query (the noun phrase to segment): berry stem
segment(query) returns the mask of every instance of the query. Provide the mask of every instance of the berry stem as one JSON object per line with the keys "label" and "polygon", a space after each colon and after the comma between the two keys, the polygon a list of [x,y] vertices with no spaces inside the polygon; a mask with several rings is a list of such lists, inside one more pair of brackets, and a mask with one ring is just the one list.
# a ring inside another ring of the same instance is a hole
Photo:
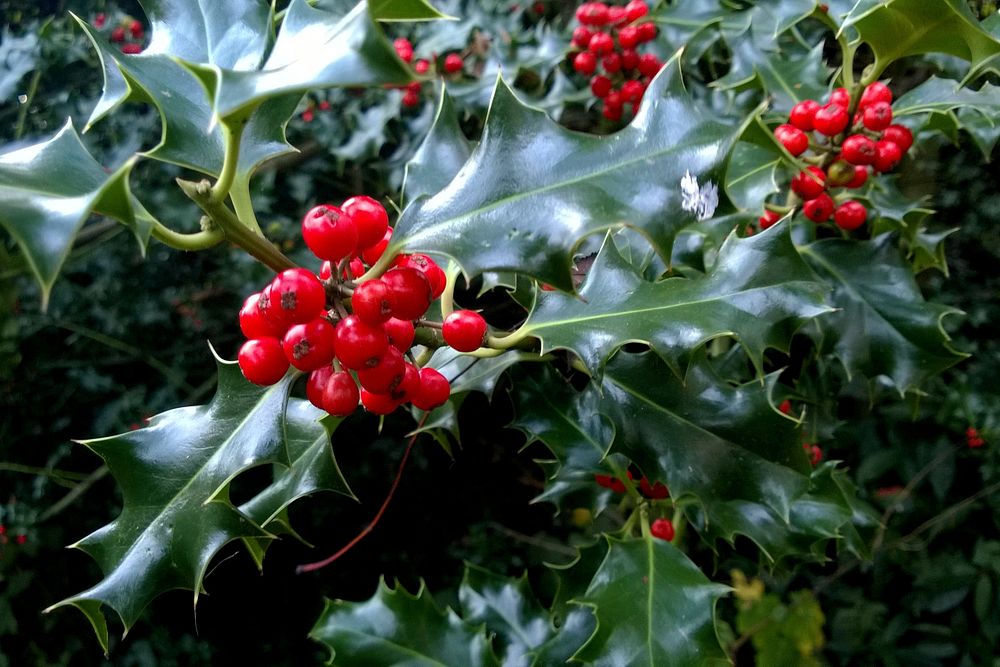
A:
{"label": "berry stem", "polygon": [[364,529],[342,548],[324,560],[298,566],[295,574],[301,574],[315,571],[331,564],[348,552],[373,530],[381,519],[389,505],[397,489],[413,446],[430,412],[425,412],[408,442],[398,468],[396,476],[384,501],[374,518]]}
{"label": "berry stem", "polygon": [[213,247],[225,239],[225,235],[222,230],[216,227],[193,233],[182,233],[170,229],[154,218],[152,218],[153,225],[151,229],[151,235],[164,244],[175,249],[186,251],[196,251],[203,250]]}
{"label": "berry stem", "polygon": [[645,503],[640,505],[639,510],[641,517],[640,525],[643,539],[648,542],[653,540],[653,536],[650,528],[649,511],[649,505]]}
{"label": "berry stem", "polygon": [[210,193],[210,197],[213,202],[219,203],[223,202],[231,190],[236,174],[240,152],[242,134],[248,120],[239,120],[234,123],[222,121],[221,126],[225,150],[223,166],[218,179],[212,187]]}
{"label": "berry stem", "polygon": [[446,284],[440,298],[440,305],[442,318],[446,319],[454,310],[454,291],[460,269],[454,262],[450,262],[446,274]]}

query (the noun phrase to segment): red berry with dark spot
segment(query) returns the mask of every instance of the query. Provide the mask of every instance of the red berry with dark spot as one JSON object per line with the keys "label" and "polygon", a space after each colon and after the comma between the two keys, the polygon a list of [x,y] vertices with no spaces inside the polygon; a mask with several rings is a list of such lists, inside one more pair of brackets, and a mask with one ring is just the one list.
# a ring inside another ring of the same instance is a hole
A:
{"label": "red berry with dark spot", "polygon": [[401,320],[396,318],[392,318],[383,325],[390,344],[398,349],[402,352],[409,350],[415,337],[415,328],[412,322],[408,320]]}
{"label": "red berry with dark spot", "polygon": [[283,271],[272,281],[269,292],[270,308],[274,313],[277,308],[278,317],[283,321],[294,323],[305,323],[317,317],[325,310],[326,300],[326,293],[322,283],[312,272],[301,268],[294,268]]}
{"label": "red berry with dark spot", "polygon": [[245,378],[252,383],[262,386],[267,386],[275,384],[283,378],[288,369],[289,363],[283,352],[281,342],[276,338],[270,337],[247,340],[241,347],[238,353],[238,364]]}
{"label": "red berry with dark spot", "polygon": [[393,268],[382,276],[382,280],[389,289],[393,317],[405,320],[412,320],[421,317],[427,310],[431,301],[432,288],[428,277],[418,270],[409,267]]}
{"label": "red berry with dark spot", "polygon": [[876,155],[872,165],[876,171],[885,173],[895,168],[902,159],[903,152],[897,144],[891,141],[885,140],[881,140],[876,143]]}
{"label": "red berry with dark spot", "polygon": [[587,48],[590,40],[594,33],[585,26],[578,26],[573,32],[571,43],[575,46],[583,49]]}
{"label": "red berry with dark spot", "polygon": [[859,102],[859,109],[863,110],[872,105],[879,103],[891,104],[893,100],[893,94],[886,84],[879,82],[874,82],[866,87]]}
{"label": "red berry with dark spot", "polygon": [[829,136],[834,136],[844,131],[848,125],[849,119],[846,107],[834,103],[830,103],[819,108],[814,116],[814,129],[822,134]]}
{"label": "red berry with dark spot", "polygon": [[335,328],[326,318],[317,318],[309,322],[293,325],[286,333],[282,342],[284,353],[291,365],[302,371],[313,371],[331,363],[334,357]]}
{"label": "red berry with dark spot", "polygon": [[779,213],[769,210],[765,210],[764,214],[758,219],[760,229],[763,230],[767,229],[777,223],[781,216]]}
{"label": "red berry with dark spot", "polygon": [[450,383],[440,372],[432,368],[421,368],[420,373],[420,386],[418,390],[410,399],[414,406],[422,410],[432,410],[444,404],[450,396]]}
{"label": "red berry with dark spot", "polygon": [[803,212],[806,217],[814,222],[819,223],[824,222],[830,218],[834,210],[834,202],[828,194],[824,193],[817,197],[808,201],[803,204]]}
{"label": "red berry with dark spot", "polygon": [[323,402],[323,393],[330,378],[334,373],[333,369],[329,364],[311,372],[308,377],[306,385],[306,395],[311,404],[320,409],[325,409]]}
{"label": "red berry with dark spot", "polygon": [[352,253],[357,246],[358,234],[356,225],[351,217],[337,207],[325,204],[314,207],[304,217],[302,223],[303,240],[312,252],[321,259],[337,262]]}
{"label": "red berry with dark spot", "polygon": [[420,253],[400,255],[393,263],[393,267],[407,267],[415,269],[419,271],[425,275],[430,283],[432,292],[431,293],[432,300],[438,298],[443,292],[445,288],[447,280],[446,274],[435,261],[428,256]]}
{"label": "red berry with dark spot", "polygon": [[351,298],[352,310],[363,322],[374,325],[380,325],[392,317],[392,307],[391,290],[383,281],[376,279],[364,282],[357,286]]}
{"label": "red berry with dark spot", "polygon": [[660,518],[652,522],[650,529],[651,534],[656,538],[670,542],[675,538],[675,530],[673,525],[668,519]]}
{"label": "red berry with dark spot", "polygon": [[361,402],[367,411],[373,414],[380,415],[386,415],[390,414],[398,407],[400,403],[387,394],[377,394],[362,388],[360,395]]}
{"label": "red berry with dark spot", "polygon": [[255,293],[248,296],[239,312],[239,322],[240,328],[245,337],[249,339],[267,337],[278,337],[283,335],[284,330],[270,321],[258,307],[258,302],[260,298],[260,293]]}
{"label": "red berry with dark spot", "polygon": [[891,125],[893,117],[893,113],[891,105],[886,102],[877,102],[867,107],[866,107],[863,113],[863,123],[866,128],[875,132],[880,132],[886,129]]}
{"label": "red berry with dark spot", "polygon": [[814,118],[816,113],[820,106],[815,100],[805,100],[798,103],[792,107],[789,118],[790,124],[805,132],[811,132],[814,128]]}
{"label": "red berry with dark spot", "polygon": [[468,310],[458,310],[450,314],[444,321],[442,332],[445,342],[454,349],[461,352],[472,352],[482,346],[487,330],[487,325],[484,319],[478,313]]}
{"label": "red berry with dark spot", "polygon": [[907,127],[900,125],[890,125],[885,131],[883,135],[883,140],[895,143],[904,155],[913,144],[913,134]]}
{"label": "red berry with dark spot", "polygon": [[639,56],[637,52],[630,48],[623,48],[621,55],[621,68],[625,70],[633,70],[637,68],[639,63]]}
{"label": "red berry with dark spot", "polygon": [[401,351],[390,345],[383,354],[374,364],[370,363],[357,371],[358,380],[362,388],[375,393],[388,393],[401,382],[405,371],[405,364]]}
{"label": "red berry with dark spot", "polygon": [[805,171],[801,172],[792,179],[790,189],[805,200],[813,199],[824,192],[826,175],[820,167],[810,166]]}
{"label": "red berry with dark spot", "polygon": [[363,368],[367,365],[377,363],[387,348],[389,343],[384,327],[367,324],[354,314],[342,319],[337,325],[335,331],[335,348],[337,357],[346,368],[356,370]]}
{"label": "red berry with dark spot", "polygon": [[614,51],[614,40],[609,34],[602,32],[597,32],[592,36],[587,49],[596,56]]}
{"label": "red berry with dark spot", "polygon": [[420,369],[409,363],[404,363],[404,372],[401,378],[389,392],[391,397],[395,400],[402,402],[411,401],[414,396],[418,394],[421,384]]}
{"label": "red berry with dark spot", "polygon": [[864,224],[867,218],[867,209],[860,203],[856,201],[850,200],[836,208],[834,215],[834,220],[836,225],[841,228],[848,231],[856,229]]}
{"label": "red berry with dark spot", "polygon": [[603,56],[601,60],[601,64],[606,73],[611,74],[617,73],[621,68],[621,58],[619,54],[615,52],[613,52]]}
{"label": "red berry with dark spot", "polygon": [[376,200],[367,196],[361,195],[350,198],[344,202],[342,208],[343,212],[353,220],[357,230],[357,247],[363,249],[370,247],[382,240],[388,229],[388,215],[385,208]]}
{"label": "red berry with dark spot", "polygon": [[789,124],[784,124],[778,126],[774,131],[774,135],[779,142],[794,156],[798,156],[805,152],[808,148],[809,144],[808,136],[801,130]]}
{"label": "red berry with dark spot", "polygon": [[876,155],[876,143],[866,136],[859,134],[855,134],[846,138],[842,144],[841,157],[852,165],[870,165],[875,161]]}
{"label": "red berry with dark spot", "polygon": [[573,68],[577,73],[589,76],[595,72],[597,64],[597,56],[590,51],[581,51],[573,58]]}
{"label": "red berry with dark spot", "polygon": [[356,410],[360,399],[360,393],[353,377],[346,370],[331,374],[324,388],[322,396],[322,408],[333,416],[344,417],[348,416]]}

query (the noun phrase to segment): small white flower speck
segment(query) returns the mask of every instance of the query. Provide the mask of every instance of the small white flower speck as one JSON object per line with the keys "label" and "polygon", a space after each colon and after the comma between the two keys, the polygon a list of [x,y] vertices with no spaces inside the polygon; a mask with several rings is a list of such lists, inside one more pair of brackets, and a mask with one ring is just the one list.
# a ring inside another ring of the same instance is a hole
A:
{"label": "small white flower speck", "polygon": [[697,179],[688,169],[680,181],[682,200],[681,205],[683,210],[694,212],[698,220],[705,220],[712,217],[719,203],[717,186],[710,181],[699,187]]}

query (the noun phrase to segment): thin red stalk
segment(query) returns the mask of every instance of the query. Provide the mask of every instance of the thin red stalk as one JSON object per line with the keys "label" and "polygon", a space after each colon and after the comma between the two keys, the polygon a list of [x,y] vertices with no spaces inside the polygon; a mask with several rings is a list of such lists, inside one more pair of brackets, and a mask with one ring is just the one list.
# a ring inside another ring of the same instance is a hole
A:
{"label": "thin red stalk", "polygon": [[[398,468],[396,476],[384,501],[374,518],[364,529],[342,548],[324,560],[298,566],[295,574],[301,574],[316,571],[331,564],[348,552],[373,530],[383,516],[395,493],[401,479],[404,468],[419,432],[412,435],[408,442]],[[417,427],[418,431],[423,425],[429,413],[425,413]]]}

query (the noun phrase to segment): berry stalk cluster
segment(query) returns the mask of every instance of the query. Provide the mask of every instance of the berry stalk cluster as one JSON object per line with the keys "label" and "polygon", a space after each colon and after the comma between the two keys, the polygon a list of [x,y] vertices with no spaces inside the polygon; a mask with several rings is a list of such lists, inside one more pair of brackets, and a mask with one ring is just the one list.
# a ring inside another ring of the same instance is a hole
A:
{"label": "berry stalk cluster", "polygon": [[[454,52],[446,54],[440,62],[437,56],[427,59],[417,59],[414,63],[414,48],[412,43],[403,36],[394,40],[393,45],[399,58],[412,67],[415,73],[420,76],[431,75],[438,71],[451,78],[458,78],[464,73],[465,61],[460,53]],[[420,94],[423,85],[423,81],[415,81],[402,87],[405,91],[400,103],[405,107],[416,107],[420,102]]]}
{"label": "berry stalk cluster", "polygon": [[786,205],[768,205],[759,220],[760,229],[765,229],[773,225],[785,214],[799,207],[806,218],[818,224],[830,221],[843,230],[852,231],[864,225],[869,214],[864,205],[852,198],[850,191],[862,187],[871,175],[889,172],[897,166],[913,143],[913,135],[907,127],[893,123],[892,92],[883,82],[874,82],[866,87],[855,104],[846,88],[837,88],[824,106],[813,100],[805,100],[793,106],[787,124],[779,125],[774,131],[775,138],[793,155],[811,164],[791,180],[791,193]]}
{"label": "berry stalk cluster", "polygon": [[[132,55],[141,53],[143,49],[143,42],[145,35],[145,30],[142,22],[125,14],[108,33],[108,37],[111,42],[119,45],[120,50],[123,54]],[[97,13],[91,23],[96,29],[106,32],[109,25],[108,18],[105,13]]]}
{"label": "berry stalk cluster", "polygon": [[574,31],[571,43],[576,50],[571,52],[573,69],[581,75],[590,77],[590,90],[600,100],[603,116],[610,121],[620,121],[628,104],[633,114],[637,111],[649,82],[664,65],[659,58],[652,53],[638,54],[638,46],[656,39],[657,31],[655,23],[641,20],[648,15],[649,9],[644,0],[633,0],[624,6],[607,5],[600,2],[585,3],[576,9],[576,18],[580,24]]}
{"label": "berry stalk cluster", "polygon": [[330,204],[315,206],[302,220],[302,239],[323,264],[318,274],[303,268],[288,269],[278,274],[268,286],[247,298],[239,314],[240,327],[247,339],[238,352],[238,363],[246,379],[258,385],[271,385],[281,380],[290,366],[309,374],[306,387],[307,398],[316,406],[335,416],[349,416],[360,403],[370,412],[384,416],[407,402],[424,411],[441,406],[450,396],[450,382],[435,369],[418,367],[411,351],[416,336],[415,323],[441,329],[445,342],[456,350],[469,353],[481,347],[487,335],[487,324],[479,314],[469,310],[452,311],[443,323],[421,321],[433,300],[439,298],[447,287],[446,273],[429,257],[418,253],[395,256],[389,269],[380,277],[354,283],[382,258],[392,234],[385,208],[369,196],[354,196],[338,207]]}

